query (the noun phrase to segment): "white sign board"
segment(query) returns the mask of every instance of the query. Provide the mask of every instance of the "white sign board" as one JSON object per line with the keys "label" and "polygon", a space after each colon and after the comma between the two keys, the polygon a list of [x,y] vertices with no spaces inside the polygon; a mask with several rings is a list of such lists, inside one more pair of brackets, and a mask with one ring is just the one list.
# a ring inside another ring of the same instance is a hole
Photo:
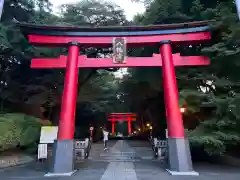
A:
{"label": "white sign board", "polygon": [[47,159],[47,144],[39,144],[38,147],[38,159]]}
{"label": "white sign board", "polygon": [[50,143],[54,143],[54,140],[58,139],[57,138],[58,130],[58,126],[43,126],[41,129],[40,143],[46,144]]}

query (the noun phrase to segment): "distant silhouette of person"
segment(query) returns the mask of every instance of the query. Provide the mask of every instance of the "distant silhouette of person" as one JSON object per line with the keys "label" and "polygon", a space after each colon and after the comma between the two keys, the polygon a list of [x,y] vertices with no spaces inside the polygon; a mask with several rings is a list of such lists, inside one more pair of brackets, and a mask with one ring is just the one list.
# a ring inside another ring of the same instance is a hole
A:
{"label": "distant silhouette of person", "polygon": [[103,131],[103,137],[104,147],[104,151],[108,149],[107,145],[109,132],[105,129],[107,128],[104,128]]}

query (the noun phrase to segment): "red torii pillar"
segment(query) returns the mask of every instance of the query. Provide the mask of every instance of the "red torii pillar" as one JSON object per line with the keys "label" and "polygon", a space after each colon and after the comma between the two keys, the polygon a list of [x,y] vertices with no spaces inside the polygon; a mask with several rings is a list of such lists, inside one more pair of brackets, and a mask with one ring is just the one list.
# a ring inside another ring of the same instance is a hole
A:
{"label": "red torii pillar", "polygon": [[112,121],[112,134],[116,133],[115,132],[115,120],[113,116],[111,123]]}
{"label": "red torii pillar", "polygon": [[166,40],[160,42],[160,51],[162,59],[162,71],[163,81],[164,93],[164,97],[166,112],[168,132],[169,162],[169,167],[168,172],[173,175],[198,175],[198,173],[194,172],[192,168],[192,164],[190,151],[189,144],[187,140],[184,136],[184,129],[181,112],[180,112],[178,96],[178,91],[176,78],[175,69],[172,56],[172,52],[171,41]]}
{"label": "red torii pillar", "polygon": [[79,43],[71,42],[69,45],[69,49],[66,70],[62,100],[61,112],[60,116],[59,125],[58,135],[57,139],[54,144],[53,151],[53,165],[51,171],[53,174],[65,172],[68,173],[73,173],[74,165],[73,161],[74,157],[74,149],[75,143],[74,139],[75,123],[75,118],[76,104],[78,85],[78,58],[80,50]]}
{"label": "red torii pillar", "polygon": [[131,121],[130,116],[127,116],[128,126],[128,133],[130,136],[131,132]]}

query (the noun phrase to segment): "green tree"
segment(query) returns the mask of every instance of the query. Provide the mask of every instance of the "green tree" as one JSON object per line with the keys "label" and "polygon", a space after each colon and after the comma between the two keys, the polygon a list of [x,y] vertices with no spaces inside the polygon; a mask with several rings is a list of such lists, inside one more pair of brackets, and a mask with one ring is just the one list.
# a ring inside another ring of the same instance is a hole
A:
{"label": "green tree", "polygon": [[120,7],[113,3],[109,2],[102,1],[96,0],[83,0],[78,3],[74,4],[68,4],[62,5],[61,10],[61,17],[63,22],[68,24],[71,25],[83,25],[100,26],[119,25],[123,25],[127,23],[128,23],[124,14],[124,12]]}

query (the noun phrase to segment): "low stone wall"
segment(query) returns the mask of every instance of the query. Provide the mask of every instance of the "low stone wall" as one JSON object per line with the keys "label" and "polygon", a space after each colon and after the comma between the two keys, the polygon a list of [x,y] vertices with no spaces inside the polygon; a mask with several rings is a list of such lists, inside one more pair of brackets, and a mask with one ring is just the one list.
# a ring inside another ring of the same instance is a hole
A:
{"label": "low stone wall", "polygon": [[0,168],[5,168],[9,167],[16,166],[32,162],[35,159],[31,157],[30,156],[21,154],[20,156],[20,154],[18,155],[0,156]]}

